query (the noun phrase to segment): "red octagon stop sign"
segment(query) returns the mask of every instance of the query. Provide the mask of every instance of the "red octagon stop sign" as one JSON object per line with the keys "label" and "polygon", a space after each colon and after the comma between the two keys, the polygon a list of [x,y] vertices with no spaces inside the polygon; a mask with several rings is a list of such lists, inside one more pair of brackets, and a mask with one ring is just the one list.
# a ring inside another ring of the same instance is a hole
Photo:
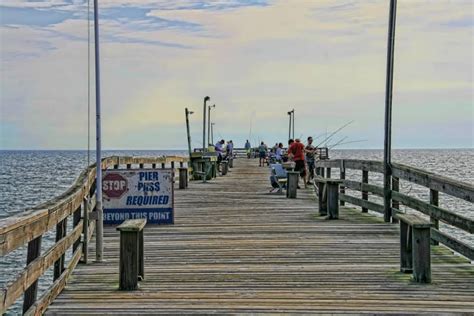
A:
{"label": "red octagon stop sign", "polygon": [[121,175],[117,173],[107,173],[103,178],[102,186],[102,190],[105,195],[110,198],[119,198],[127,191],[128,187],[126,178]]}

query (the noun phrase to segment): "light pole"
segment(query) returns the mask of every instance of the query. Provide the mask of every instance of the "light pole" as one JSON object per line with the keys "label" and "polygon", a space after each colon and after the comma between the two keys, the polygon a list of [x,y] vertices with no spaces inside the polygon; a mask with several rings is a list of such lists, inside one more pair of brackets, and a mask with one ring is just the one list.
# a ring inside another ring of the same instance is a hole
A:
{"label": "light pole", "polygon": [[190,159],[191,157],[192,152],[191,143],[190,129],[189,120],[189,115],[193,114],[194,113],[193,111],[189,111],[188,108],[185,108],[185,114],[186,122],[187,134],[188,148]]}
{"label": "light pole", "polygon": [[202,150],[203,154],[205,153],[206,147],[206,102],[210,100],[210,98],[211,97],[207,96],[204,98],[203,109],[203,127],[202,144],[203,145]]}
{"label": "light pole", "polygon": [[213,128],[215,124],[216,123],[211,123],[211,144],[214,144],[213,135]]}
{"label": "light pole", "polygon": [[295,111],[293,108],[292,113],[292,138],[295,139]]}
{"label": "light pole", "polygon": [[103,216],[102,195],[102,191],[101,146],[101,106],[100,73],[99,39],[99,23],[98,0],[94,0],[94,29],[95,51],[95,75],[96,97],[96,210],[97,214],[96,227],[96,261],[101,262],[103,258]]}
{"label": "light pole", "polygon": [[391,183],[392,179],[391,158],[391,132],[392,112],[393,78],[394,56],[395,34],[397,0],[390,0],[389,24],[388,33],[387,56],[386,81],[385,111],[384,146],[384,222],[390,222],[392,214],[391,207],[392,198],[391,197],[392,184]]}
{"label": "light pole", "polygon": [[208,109],[208,138],[207,136],[208,145],[211,145],[210,140],[211,121],[211,108],[215,108],[216,105],[215,104],[211,106],[209,104]]}
{"label": "light pole", "polygon": [[[294,109],[290,111],[288,111],[289,119],[289,126],[288,139],[291,139],[293,134],[293,138],[294,138]],[[293,126],[293,133],[292,132],[292,124]]]}

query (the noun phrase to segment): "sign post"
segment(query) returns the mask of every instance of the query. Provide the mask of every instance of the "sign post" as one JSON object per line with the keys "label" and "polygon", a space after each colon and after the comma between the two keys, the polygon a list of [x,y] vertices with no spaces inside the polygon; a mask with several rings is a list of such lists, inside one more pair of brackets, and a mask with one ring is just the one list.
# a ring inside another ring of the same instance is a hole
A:
{"label": "sign post", "polygon": [[103,214],[104,224],[119,224],[128,219],[132,219],[147,218],[147,223],[154,224],[174,224],[174,170],[170,169],[128,169],[126,170],[108,170],[104,173],[102,189],[104,200],[104,212]]}

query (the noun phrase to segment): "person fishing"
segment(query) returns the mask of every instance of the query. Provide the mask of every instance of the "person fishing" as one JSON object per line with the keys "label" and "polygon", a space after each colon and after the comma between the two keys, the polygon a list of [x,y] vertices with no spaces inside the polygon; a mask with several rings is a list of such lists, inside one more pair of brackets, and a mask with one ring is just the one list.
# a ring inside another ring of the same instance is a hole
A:
{"label": "person fishing", "polygon": [[249,141],[250,140],[246,140],[246,142],[244,146],[247,156],[248,159],[250,159],[251,155],[251,145]]}
{"label": "person fishing", "polygon": [[217,153],[218,165],[223,159],[223,145],[225,144],[225,140],[223,139],[219,141],[215,144],[215,150]]}
{"label": "person fishing", "polygon": [[275,157],[276,161],[276,162],[281,163],[282,163],[283,155],[283,144],[281,143],[279,143],[277,148],[276,149]]}
{"label": "person fishing", "polygon": [[225,160],[232,158],[233,154],[233,144],[232,140],[230,140],[227,142],[226,149],[226,154],[224,159],[227,159]]}
{"label": "person fishing", "polygon": [[307,139],[307,144],[305,148],[306,166],[307,164],[308,171],[308,175],[306,184],[312,184],[311,180],[314,178],[315,161],[316,153],[317,148],[313,145],[313,139],[310,135]]}
{"label": "person fishing", "polygon": [[[301,143],[300,139],[295,139],[295,141],[291,140],[290,138],[288,152],[289,159],[293,160],[295,162],[295,166],[294,171],[296,171],[300,173],[300,175],[304,182],[306,188],[306,178],[305,155],[305,146]],[[298,184],[298,188],[300,188],[299,186]]]}
{"label": "person fishing", "polygon": [[264,166],[264,165],[266,161],[266,157],[268,149],[268,148],[263,141],[262,141],[259,147],[258,146],[259,158],[259,165],[260,167]]}

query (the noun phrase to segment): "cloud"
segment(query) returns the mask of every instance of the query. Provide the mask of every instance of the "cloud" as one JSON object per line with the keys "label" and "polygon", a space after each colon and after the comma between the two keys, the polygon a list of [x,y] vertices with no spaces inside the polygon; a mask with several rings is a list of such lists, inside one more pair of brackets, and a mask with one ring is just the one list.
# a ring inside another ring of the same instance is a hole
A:
{"label": "cloud", "polygon": [[[357,121],[346,130],[350,138],[369,138],[366,147],[382,147],[382,141],[388,4],[381,1],[229,1],[195,1],[101,0],[101,40],[102,92],[104,145],[109,148],[185,148],[184,107],[192,108],[196,113],[191,120],[193,139],[199,140],[202,99],[207,94],[217,106],[213,113],[218,133],[239,143],[249,137],[250,125],[254,139],[264,139],[268,142],[283,141],[287,135],[287,110],[296,109],[297,133],[316,135],[333,129],[352,119]],[[9,1],[1,4],[17,9],[36,10],[61,17],[58,21],[30,24],[22,18],[3,26],[0,32],[2,43],[1,83],[2,127],[9,138],[20,130],[17,126],[26,126],[17,142],[9,147],[73,148],[82,147],[86,133],[87,91],[87,37],[86,2],[47,2]],[[394,145],[410,146],[410,139],[398,129],[406,130],[424,118],[427,130],[422,139],[434,133],[441,116],[454,131],[436,138],[441,147],[452,143],[452,135],[468,135],[458,143],[472,146],[472,134],[465,117],[473,118],[472,67],[472,28],[462,26],[469,13],[471,2],[458,1],[455,5],[448,2],[399,1],[396,39],[394,113]],[[457,109],[445,114],[450,105]]]}

